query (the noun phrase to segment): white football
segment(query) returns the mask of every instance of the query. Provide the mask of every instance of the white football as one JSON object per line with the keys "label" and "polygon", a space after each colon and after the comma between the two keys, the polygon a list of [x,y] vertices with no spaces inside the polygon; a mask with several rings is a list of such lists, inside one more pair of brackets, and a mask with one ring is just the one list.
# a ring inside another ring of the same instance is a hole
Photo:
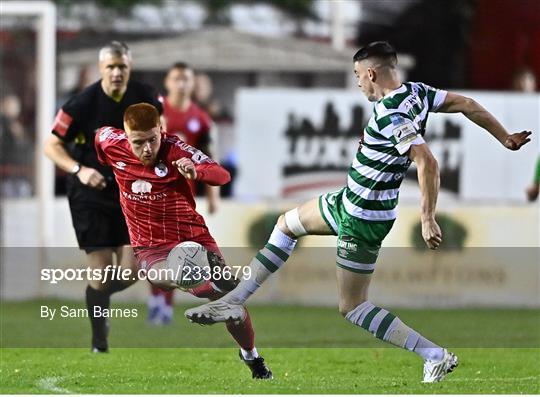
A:
{"label": "white football", "polygon": [[209,270],[210,272],[210,265],[208,259],[208,251],[201,245],[195,242],[187,241],[179,244],[171,250],[167,258],[167,268],[172,270],[173,276],[178,286],[183,289],[189,289],[197,287],[210,279]]}

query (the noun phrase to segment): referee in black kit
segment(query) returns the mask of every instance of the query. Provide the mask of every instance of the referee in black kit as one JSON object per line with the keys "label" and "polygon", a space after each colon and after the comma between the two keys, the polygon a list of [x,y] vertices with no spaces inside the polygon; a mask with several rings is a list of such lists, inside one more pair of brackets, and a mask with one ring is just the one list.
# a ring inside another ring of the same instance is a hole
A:
{"label": "referee in black kit", "polygon": [[[52,133],[45,145],[44,152],[59,167],[69,173],[67,184],[67,192],[73,224],[80,249],[85,250],[89,268],[104,269],[109,265],[113,265],[113,259],[116,255],[116,264],[131,269],[135,275],[136,265],[130,244],[127,227],[119,202],[119,190],[111,169],[102,165],[98,162],[94,146],[95,131],[104,125],[123,129],[123,115],[126,108],[131,105],[142,102],[150,103],[162,113],[162,107],[154,90],[149,86],[129,80],[131,69],[131,52],[124,43],[114,41],[99,50],[99,68],[101,79],[67,101],[57,113],[52,129]],[[90,280],[86,290],[86,302],[92,329],[92,352],[108,352],[108,325],[106,317],[94,317],[94,306],[100,307],[99,312],[110,307],[110,295],[126,288],[135,281],[124,282],[117,280],[109,280],[104,284],[99,280]]]}

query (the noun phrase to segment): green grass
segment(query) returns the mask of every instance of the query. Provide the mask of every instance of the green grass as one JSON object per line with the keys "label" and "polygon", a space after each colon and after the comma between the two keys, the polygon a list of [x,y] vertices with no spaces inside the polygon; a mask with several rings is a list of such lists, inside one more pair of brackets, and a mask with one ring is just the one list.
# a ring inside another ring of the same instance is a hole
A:
{"label": "green grass", "polygon": [[99,355],[88,353],[89,331],[88,318],[51,320],[39,319],[39,308],[41,304],[57,307],[63,304],[82,307],[81,302],[30,301],[0,304],[0,393],[97,393],[101,394],[182,393],[282,394],[287,393],[317,394],[442,393],[458,394],[467,393],[540,393],[540,316],[538,310],[394,310],[404,321],[435,341],[450,347],[459,355],[460,367],[441,384],[421,385],[422,361],[415,355],[397,348],[385,348],[385,344],[345,322],[333,308],[322,308],[261,306],[252,308],[252,315],[257,334],[257,345],[275,374],[273,381],[255,381],[250,379],[249,370],[237,359],[237,350],[222,326],[200,327],[189,323],[180,316],[186,306],[176,307],[176,323],[171,327],[155,328],[145,325],[145,309],[139,305],[116,305],[139,309],[139,317],[131,319],[112,319],[111,324],[111,353]]}
{"label": "green grass", "polygon": [[237,358],[235,349],[190,349],[186,348],[164,349],[115,349],[108,355],[92,355],[87,349],[75,348],[56,349],[2,349],[1,378],[0,393],[96,393],[105,394],[128,393],[132,394],[147,393],[255,393],[259,394],[296,393],[310,394],[383,393],[539,393],[538,349],[455,349],[461,360],[460,367],[442,383],[431,385],[421,385],[421,360],[414,355],[397,349],[373,348],[357,348],[351,349],[325,348],[265,349],[264,354],[275,375],[273,381],[256,381],[249,379],[249,372]]}

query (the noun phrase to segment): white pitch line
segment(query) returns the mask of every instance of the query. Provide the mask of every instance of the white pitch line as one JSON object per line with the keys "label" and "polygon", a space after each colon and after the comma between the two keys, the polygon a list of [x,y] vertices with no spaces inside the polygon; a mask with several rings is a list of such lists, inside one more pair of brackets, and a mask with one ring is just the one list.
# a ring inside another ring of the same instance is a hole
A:
{"label": "white pitch line", "polygon": [[540,377],[538,376],[529,376],[529,377],[507,378],[457,378],[449,377],[448,379],[444,378],[446,379],[442,382],[469,382],[474,381],[472,382],[484,381],[489,382],[487,381],[506,382],[524,381],[527,380],[536,380],[540,379]]}
{"label": "white pitch line", "polygon": [[62,381],[65,378],[63,377],[54,376],[52,377],[41,378],[37,383],[38,387],[42,388],[43,389],[54,393],[69,394],[73,394],[67,389],[57,386],[57,383]]}

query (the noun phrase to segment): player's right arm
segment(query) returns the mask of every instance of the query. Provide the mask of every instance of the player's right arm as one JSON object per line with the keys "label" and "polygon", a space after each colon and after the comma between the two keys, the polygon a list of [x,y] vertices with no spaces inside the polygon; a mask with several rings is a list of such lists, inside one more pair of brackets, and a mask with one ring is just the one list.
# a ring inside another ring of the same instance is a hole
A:
{"label": "player's right arm", "polygon": [[426,143],[424,143],[417,145],[411,145],[409,152],[409,158],[416,164],[421,194],[421,217],[422,235],[427,245],[431,249],[437,249],[442,241],[442,233],[440,228],[435,219],[436,203],[440,184],[440,180],[438,164]]}
{"label": "player's right arm", "polygon": [[456,93],[448,92],[443,104],[438,108],[437,112],[450,113],[461,113],[474,123],[487,131],[509,150],[518,150],[530,140],[529,136],[531,135],[531,131],[526,131],[510,134],[494,116],[472,98],[466,97]]}
{"label": "player's right arm", "polygon": [[[44,147],[44,154],[49,158],[60,168],[69,173],[73,173],[75,168],[78,163],[69,154],[65,148],[65,143],[73,139],[74,132],[76,131],[76,124],[73,119],[64,109],[60,109],[55,119],[52,129],[52,133],[47,140]],[[80,170],[75,174],[82,184],[98,189],[103,189],[106,185],[103,175],[96,170],[92,168],[81,165]]]}

